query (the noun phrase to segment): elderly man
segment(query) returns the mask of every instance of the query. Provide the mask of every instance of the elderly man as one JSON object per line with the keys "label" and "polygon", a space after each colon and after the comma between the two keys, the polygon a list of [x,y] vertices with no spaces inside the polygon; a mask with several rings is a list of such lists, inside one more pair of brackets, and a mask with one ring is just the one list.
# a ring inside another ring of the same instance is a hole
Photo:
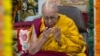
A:
{"label": "elderly man", "polygon": [[74,22],[73,21],[73,20],[66,16],[58,13],[58,9],[56,4],[52,2],[50,3],[47,2],[43,4],[42,13],[42,17],[41,21],[40,30],[41,34],[37,37],[34,29],[34,24],[31,29],[32,29],[31,33],[32,33],[29,43],[29,53],[32,55],[38,54],[36,53],[40,51],[40,50],[44,51],[48,51],[59,52],[64,53],[69,56],[86,56],[86,54],[84,53],[86,49],[86,44],[83,39],[83,38],[79,33],[77,28]]}

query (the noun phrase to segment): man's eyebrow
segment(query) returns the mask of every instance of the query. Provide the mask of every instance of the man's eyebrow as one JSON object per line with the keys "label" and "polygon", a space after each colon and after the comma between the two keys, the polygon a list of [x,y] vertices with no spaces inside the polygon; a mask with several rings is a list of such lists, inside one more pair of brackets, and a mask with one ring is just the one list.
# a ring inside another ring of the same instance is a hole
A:
{"label": "man's eyebrow", "polygon": [[56,15],[51,15],[53,16],[42,16],[45,17],[54,17]]}

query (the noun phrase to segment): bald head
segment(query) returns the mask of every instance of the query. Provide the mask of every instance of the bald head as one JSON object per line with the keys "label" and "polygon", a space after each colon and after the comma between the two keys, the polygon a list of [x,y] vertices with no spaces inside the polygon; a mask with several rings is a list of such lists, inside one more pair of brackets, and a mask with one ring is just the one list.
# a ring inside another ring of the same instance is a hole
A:
{"label": "bald head", "polygon": [[58,6],[53,2],[48,1],[44,3],[42,7],[42,14],[46,13],[44,12],[51,13],[53,12],[56,13],[58,12]]}

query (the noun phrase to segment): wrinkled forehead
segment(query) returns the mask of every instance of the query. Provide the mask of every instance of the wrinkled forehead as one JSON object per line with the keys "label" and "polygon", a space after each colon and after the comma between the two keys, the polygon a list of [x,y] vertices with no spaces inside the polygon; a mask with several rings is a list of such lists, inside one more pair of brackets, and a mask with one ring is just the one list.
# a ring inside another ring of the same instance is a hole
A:
{"label": "wrinkled forehead", "polygon": [[50,8],[51,9],[45,9],[42,11],[42,15],[45,16],[50,16],[58,14],[56,13],[58,12],[54,9]]}

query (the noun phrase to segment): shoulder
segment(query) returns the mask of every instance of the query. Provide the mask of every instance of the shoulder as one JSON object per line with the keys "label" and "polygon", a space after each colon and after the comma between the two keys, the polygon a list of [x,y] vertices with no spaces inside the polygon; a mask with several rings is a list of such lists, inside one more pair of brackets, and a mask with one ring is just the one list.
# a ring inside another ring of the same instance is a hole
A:
{"label": "shoulder", "polygon": [[75,22],[71,19],[73,18],[68,17],[68,16],[63,14],[59,14],[60,18],[60,22],[61,21],[68,23],[72,23]]}

